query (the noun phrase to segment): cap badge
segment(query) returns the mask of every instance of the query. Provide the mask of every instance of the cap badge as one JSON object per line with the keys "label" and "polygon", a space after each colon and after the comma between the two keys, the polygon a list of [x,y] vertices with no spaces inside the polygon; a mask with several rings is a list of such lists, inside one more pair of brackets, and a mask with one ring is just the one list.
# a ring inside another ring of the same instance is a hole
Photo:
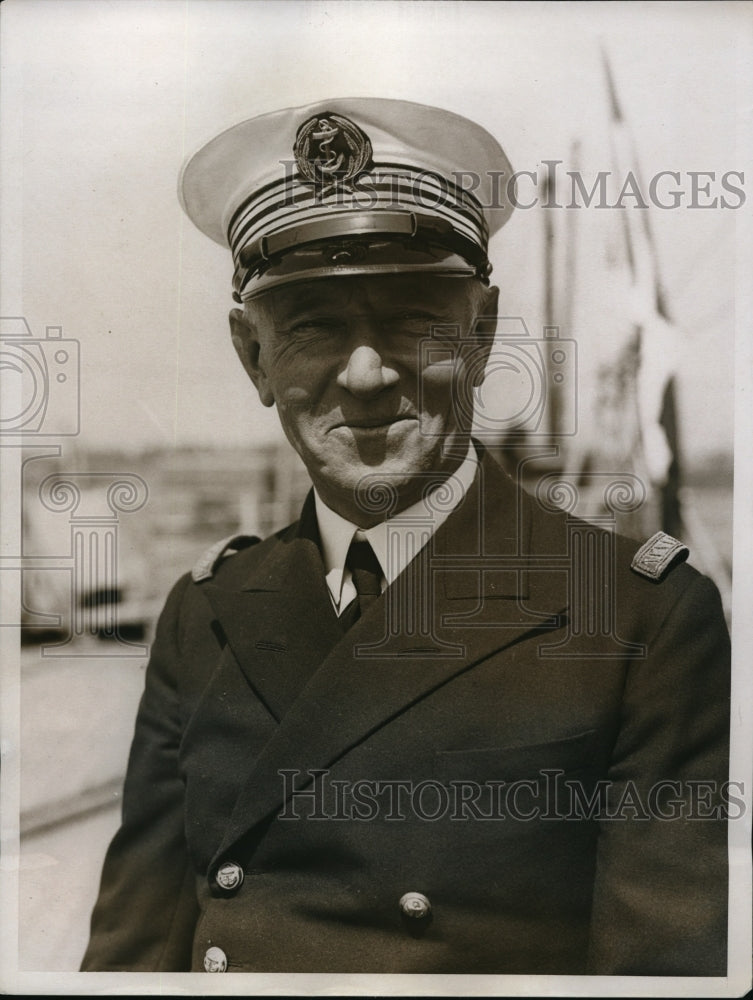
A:
{"label": "cap badge", "polygon": [[325,194],[327,190],[345,187],[369,166],[372,156],[372,145],[367,135],[355,123],[344,117],[330,112],[311,117],[298,128],[293,150],[298,168],[305,179],[317,186],[319,195]]}

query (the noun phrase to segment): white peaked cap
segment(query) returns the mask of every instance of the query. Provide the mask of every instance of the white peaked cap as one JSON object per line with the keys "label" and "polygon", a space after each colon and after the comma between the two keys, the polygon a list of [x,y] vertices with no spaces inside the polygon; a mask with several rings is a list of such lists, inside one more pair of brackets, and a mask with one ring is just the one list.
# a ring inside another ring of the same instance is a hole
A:
{"label": "white peaked cap", "polygon": [[198,228],[216,242],[230,247],[235,265],[235,298],[246,299],[277,285],[324,276],[425,270],[455,276],[488,277],[487,239],[506,222],[512,211],[508,190],[512,169],[496,138],[475,122],[446,110],[405,101],[371,98],[342,98],[270,113],[241,122],[212,139],[188,160],[181,173],[178,192],[184,210]]}

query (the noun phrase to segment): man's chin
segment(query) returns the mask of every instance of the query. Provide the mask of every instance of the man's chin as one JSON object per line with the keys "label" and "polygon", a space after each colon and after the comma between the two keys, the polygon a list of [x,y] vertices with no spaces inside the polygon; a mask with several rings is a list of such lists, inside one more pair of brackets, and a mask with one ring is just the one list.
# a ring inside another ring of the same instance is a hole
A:
{"label": "man's chin", "polygon": [[345,492],[353,496],[365,489],[369,489],[373,483],[381,483],[388,484],[396,490],[403,491],[417,480],[416,468],[398,460],[387,460],[380,463],[352,462],[336,480],[330,480],[331,486],[335,488],[340,492]]}
{"label": "man's chin", "polygon": [[416,474],[416,465],[406,461],[392,460],[373,466],[355,463],[349,466],[346,473],[339,477],[337,482],[330,478],[317,487],[324,500],[331,499],[328,505],[336,509],[362,512],[364,523],[386,519],[410,506],[421,498],[424,491],[431,486],[431,473]]}

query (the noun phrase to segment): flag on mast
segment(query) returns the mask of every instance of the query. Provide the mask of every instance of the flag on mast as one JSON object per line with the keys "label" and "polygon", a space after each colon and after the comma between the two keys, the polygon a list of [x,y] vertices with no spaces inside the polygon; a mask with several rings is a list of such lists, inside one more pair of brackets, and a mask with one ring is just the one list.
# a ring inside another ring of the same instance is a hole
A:
{"label": "flag on mast", "polygon": [[657,527],[673,535],[682,534],[682,517],[680,497],[681,459],[677,415],[675,364],[679,347],[678,332],[671,320],[661,279],[657,252],[651,228],[648,208],[641,196],[642,186],[635,143],[624,116],[607,54],[601,50],[610,111],[610,141],[616,176],[622,181],[617,210],[621,219],[631,277],[629,301],[632,321],[636,331],[637,364],[635,374],[635,402],[638,434],[636,462],[655,501]]}

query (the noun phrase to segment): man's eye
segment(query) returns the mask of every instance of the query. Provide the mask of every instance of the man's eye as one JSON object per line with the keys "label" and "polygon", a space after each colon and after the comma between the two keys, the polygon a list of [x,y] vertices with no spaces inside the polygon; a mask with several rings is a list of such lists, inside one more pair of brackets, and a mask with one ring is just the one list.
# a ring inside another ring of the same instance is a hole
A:
{"label": "man's eye", "polygon": [[436,321],[436,318],[426,313],[406,310],[392,315],[386,325],[394,330],[402,330],[411,333],[421,332],[422,334],[427,332]]}
{"label": "man's eye", "polygon": [[412,310],[404,310],[397,313],[394,318],[400,320],[429,322],[434,318],[430,314]]}
{"label": "man's eye", "polygon": [[292,334],[299,334],[303,335],[321,332],[335,332],[339,329],[341,325],[340,321],[334,318],[326,317],[312,317],[297,322],[290,327],[289,332]]}

